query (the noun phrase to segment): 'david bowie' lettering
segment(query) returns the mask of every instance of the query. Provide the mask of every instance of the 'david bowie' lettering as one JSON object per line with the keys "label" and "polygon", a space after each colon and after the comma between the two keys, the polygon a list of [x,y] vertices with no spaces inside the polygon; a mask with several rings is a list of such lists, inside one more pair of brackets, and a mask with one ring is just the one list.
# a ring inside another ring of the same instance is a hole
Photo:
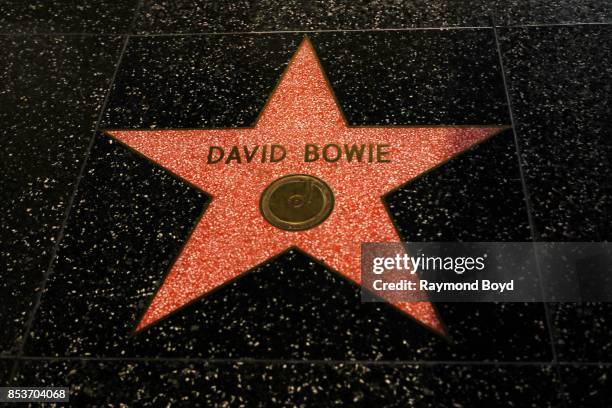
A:
{"label": "'david bowie' lettering", "polygon": [[[329,143],[321,146],[317,144],[305,144],[301,156],[304,162],[326,161],[331,163],[339,161],[362,163],[390,163],[390,144],[341,144]],[[249,146],[208,146],[206,164],[240,164],[256,162],[261,163],[275,163],[283,161],[287,157],[288,151],[284,145],[274,144],[265,144]]]}

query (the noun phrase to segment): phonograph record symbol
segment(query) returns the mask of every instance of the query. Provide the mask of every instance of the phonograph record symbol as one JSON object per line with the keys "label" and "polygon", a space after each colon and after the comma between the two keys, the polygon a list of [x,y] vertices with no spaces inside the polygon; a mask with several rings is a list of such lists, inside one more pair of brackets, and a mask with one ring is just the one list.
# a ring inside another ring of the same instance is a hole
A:
{"label": "phonograph record symbol", "polygon": [[[248,128],[185,130],[108,130],[108,134],[181,178],[211,195],[212,199],[136,327],[136,331],[141,330],[289,248],[296,247],[355,283],[360,284],[360,248],[362,242],[398,242],[399,238],[383,201],[385,194],[500,131],[501,126],[422,126],[418,127],[380,126],[348,126],[310,41],[306,38],[300,45],[254,125]],[[430,302],[390,302],[391,304],[432,330],[443,334],[444,329]]]}

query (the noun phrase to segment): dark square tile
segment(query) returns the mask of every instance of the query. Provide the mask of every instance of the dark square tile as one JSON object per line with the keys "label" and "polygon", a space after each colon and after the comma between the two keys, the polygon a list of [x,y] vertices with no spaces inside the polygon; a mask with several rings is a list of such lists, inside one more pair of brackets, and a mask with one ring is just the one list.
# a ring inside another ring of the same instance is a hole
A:
{"label": "dark square tile", "polygon": [[610,26],[589,25],[570,27],[538,27],[500,29],[500,38],[517,133],[533,212],[533,219],[538,239],[564,241],[604,241],[612,237],[612,141],[609,136],[610,124],[608,119],[610,115],[609,95],[612,91],[612,47],[609,40],[612,30]]}
{"label": "dark square tile", "polygon": [[[300,253],[289,253],[186,308],[155,327],[131,338],[132,328],[205,205],[207,197],[147,161],[102,136],[97,139],[62,246],[26,351],[28,355],[169,356],[344,359],[428,359],[547,360],[551,358],[541,305],[441,305],[453,334],[450,344],[383,304],[361,304],[359,289]],[[313,39],[341,103],[354,123],[424,124],[435,123],[503,123],[505,98],[491,30],[359,34],[319,34]],[[107,127],[175,127],[242,126],[252,123],[302,36],[295,35],[138,38],[131,42],[121,67],[104,120]],[[405,238],[417,240],[456,239],[524,240],[529,235],[513,140],[508,131],[420,179],[389,199],[394,218]],[[445,104],[439,111],[423,109],[446,97],[478,107],[475,114],[464,108],[458,114]],[[439,74],[429,79],[422,60],[444,53],[451,56],[438,65]],[[397,69],[377,74],[368,69],[368,62],[383,60]],[[462,71],[476,70],[480,85],[463,84],[469,76],[455,74],[458,65]],[[428,46],[407,57],[400,51],[417,45],[420,37]],[[413,75],[428,79],[431,86],[414,89]],[[350,86],[360,87],[368,96],[360,99]],[[384,100],[391,107],[402,104],[405,108],[384,112]],[[482,345],[483,336],[498,339]],[[397,99],[411,91],[415,98]],[[513,212],[503,211],[502,203],[513,208]],[[68,306],[55,300],[70,298]],[[380,86],[367,85],[373,77]],[[433,218],[437,229],[427,226]],[[380,107],[368,114],[373,104]],[[481,223],[473,218],[486,217]]]}
{"label": "dark square tile", "polygon": [[81,405],[99,404],[152,406],[168,404],[214,406],[374,406],[397,407],[465,406],[476,407],[558,407],[557,382],[549,367],[531,366],[435,366],[335,363],[192,362],[150,361],[72,361],[24,361],[17,383],[38,385],[67,384],[71,390],[71,403]]}
{"label": "dark square tile", "polygon": [[[501,29],[501,41],[516,125],[533,213],[536,236],[543,241],[608,241],[612,236],[612,142],[609,136],[610,124],[609,96],[612,90],[611,48],[608,40],[612,32],[611,26],[591,26]],[[610,304],[557,304],[551,308],[558,354],[561,360],[609,361],[609,351],[612,346],[612,333],[609,322]]]}
{"label": "dark square tile", "polygon": [[0,140],[3,173],[0,178],[2,197],[0,207],[0,252],[7,266],[0,270],[0,317],[5,324],[0,337],[0,351],[11,349],[21,330],[31,306],[34,294],[49,263],[49,257],[61,224],[64,220],[67,203],[73,191],[79,168],[95,127],[101,105],[116,63],[121,45],[121,37],[85,37],[69,36],[41,37],[5,36],[0,39],[4,57],[0,63],[2,90],[0,94],[0,118],[3,124]]}
{"label": "dark square tile", "polygon": [[82,1],[78,2],[62,0],[56,1],[34,1],[28,2],[17,0],[5,0],[0,3],[0,33],[106,33],[111,34],[128,32],[137,10],[138,0],[124,0]]}
{"label": "dark square tile", "polygon": [[596,408],[612,405],[612,368],[608,365],[565,365],[560,367],[560,375],[562,382],[567,406],[573,407]]}

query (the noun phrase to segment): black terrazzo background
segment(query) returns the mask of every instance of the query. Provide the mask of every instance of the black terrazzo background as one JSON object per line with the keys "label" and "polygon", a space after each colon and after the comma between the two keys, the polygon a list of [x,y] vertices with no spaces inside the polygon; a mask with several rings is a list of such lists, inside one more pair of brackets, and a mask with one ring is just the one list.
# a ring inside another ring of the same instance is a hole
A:
{"label": "black terrazzo background", "polygon": [[487,125],[494,124],[507,125],[509,121],[502,78],[492,29],[463,29],[461,30],[408,32],[404,31],[321,33],[311,35],[324,68],[345,114],[349,124],[387,125],[392,124],[434,124],[447,125],[458,124]]}
{"label": "black terrazzo background", "polygon": [[434,0],[401,1],[397,0],[369,1],[362,0],[352,1],[286,1],[270,0],[260,1],[246,0],[228,3],[202,0],[192,1],[144,0],[136,25],[138,33],[176,33],[315,30],[395,29],[421,27],[450,27],[459,26],[470,27],[491,25],[492,20],[501,25],[610,22],[612,18],[612,7],[607,1],[585,0],[578,2],[566,0],[549,1],[545,0],[495,0],[491,1],[481,0],[470,1],[452,0],[448,1]]}
{"label": "black terrazzo background", "polygon": [[[308,30],[341,104],[351,124],[511,124],[511,111],[514,127],[386,197],[404,240],[608,240],[610,229],[610,25],[611,12],[608,2],[529,1],[505,2],[235,2],[229,3],[188,1],[0,3],[1,52],[0,118],[2,122],[1,230],[0,313],[5,328],[0,335],[0,386],[8,383],[11,370],[18,385],[71,385],[74,404],[225,405],[514,406],[608,406],[612,399],[609,389],[610,309],[607,304],[541,306],[537,304],[438,304],[438,308],[453,337],[451,343],[439,338],[384,304],[360,304],[358,288],[298,252],[287,253],[134,338],[128,333],[207,201],[208,197],[113,143],[98,131],[49,279],[43,281],[88,144],[102,116],[101,128],[197,127],[242,126],[252,123],[304,33],[173,35],[166,34],[239,31]],[[380,32],[316,32],[317,30],[400,29]],[[478,26],[447,30],[400,30],[405,28]],[[21,336],[33,311],[35,315],[26,343]],[[40,305],[34,305],[43,282],[46,286]],[[522,183],[517,147],[526,183]]]}
{"label": "black terrazzo background", "polygon": [[64,219],[67,203],[74,191],[76,177],[97,123],[97,119],[122,45],[122,38],[116,37],[0,36],[0,47],[3,57],[0,61],[0,119],[3,125],[0,131],[0,145],[2,149],[2,176],[0,180],[0,254],[3,266],[0,270],[0,297],[3,301],[0,314],[4,329],[0,331],[0,353],[13,348],[15,339],[19,335],[32,305],[33,295],[49,265],[49,258]]}
{"label": "black terrazzo background", "polygon": [[[434,365],[329,363],[290,363],[221,362],[105,361],[23,361],[18,382],[46,386],[59,383],[69,384],[73,393],[71,402],[80,405],[101,404],[105,403],[150,406],[168,403],[189,406],[195,403],[204,406],[315,406],[464,407],[518,406],[525,407],[557,407],[560,400],[556,387],[558,382],[550,367],[534,365],[520,366],[473,365],[463,366],[439,364]],[[107,379],[101,387],[92,387],[99,377]],[[507,403],[510,397],[514,403]]]}
{"label": "black terrazzo background", "polygon": [[590,407],[594,408],[612,405],[612,368],[608,365],[572,365],[561,366],[560,374],[564,387],[566,395],[565,395],[568,406],[579,407]]}
{"label": "black terrazzo background", "polygon": [[88,0],[74,1],[64,0],[52,1],[36,0],[32,1],[10,0],[3,0],[0,4],[0,33],[89,33],[113,34],[130,32],[131,27],[139,1],[135,0]]}
{"label": "black terrazzo background", "polygon": [[256,118],[303,36],[298,34],[252,35],[233,36],[187,36],[133,37],[129,42],[102,121],[102,128],[168,128],[233,127],[248,126],[254,123]]}
{"label": "black terrazzo background", "polygon": [[582,26],[578,27],[548,27],[500,29],[500,38],[504,53],[504,60],[517,133],[531,202],[535,231],[539,240],[592,241],[604,241],[612,239],[612,139],[610,135],[611,110],[609,102],[612,86],[610,79],[612,75],[612,33],[611,26]]}
{"label": "black terrazzo background", "polygon": [[[608,25],[595,26],[518,28],[502,29],[500,38],[504,49],[504,58],[516,129],[529,192],[536,239],[543,241],[609,241],[612,237],[612,140],[610,132],[612,113],[609,102],[612,91],[612,28]],[[612,306],[607,304],[551,304],[551,316],[559,358],[566,361],[611,361],[612,341]]]}
{"label": "black terrazzo background", "polygon": [[5,360],[0,360],[0,380],[3,385],[4,386],[9,384],[9,382],[10,372],[12,368],[14,363],[12,360],[7,359]]}

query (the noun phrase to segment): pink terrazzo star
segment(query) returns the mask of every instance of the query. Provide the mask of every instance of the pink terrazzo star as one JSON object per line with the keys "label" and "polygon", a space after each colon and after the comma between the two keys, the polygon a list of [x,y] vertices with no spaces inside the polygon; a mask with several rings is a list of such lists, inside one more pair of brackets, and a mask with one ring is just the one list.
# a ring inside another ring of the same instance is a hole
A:
{"label": "pink terrazzo star", "polygon": [[[359,285],[360,281],[360,246],[362,242],[398,242],[399,238],[382,200],[383,195],[499,131],[501,127],[349,127],[338,106],[310,41],[305,39],[297,51],[255,125],[250,128],[199,130],[116,130],[107,132],[113,137],[211,195],[212,200],[135,329],[141,330],[289,248],[295,246]],[[286,231],[268,223],[260,211],[260,198],[266,187],[276,179],[291,174],[308,174],[323,180],[332,189],[335,200],[334,208],[327,219],[313,228],[301,231]],[[319,160],[304,162],[304,144],[316,144],[321,148],[327,144],[365,146],[364,160],[348,160],[344,156],[335,161]],[[396,307],[432,330],[443,333],[443,327],[430,303],[390,302]],[[262,154],[263,145],[284,145],[287,157],[277,162],[270,162]],[[368,157],[367,149],[371,145],[383,145],[386,153],[382,162]],[[226,153],[225,158],[213,164],[209,163],[210,146],[220,146]],[[240,156],[228,161],[232,146],[237,146]],[[245,152],[254,154],[249,161]]]}

